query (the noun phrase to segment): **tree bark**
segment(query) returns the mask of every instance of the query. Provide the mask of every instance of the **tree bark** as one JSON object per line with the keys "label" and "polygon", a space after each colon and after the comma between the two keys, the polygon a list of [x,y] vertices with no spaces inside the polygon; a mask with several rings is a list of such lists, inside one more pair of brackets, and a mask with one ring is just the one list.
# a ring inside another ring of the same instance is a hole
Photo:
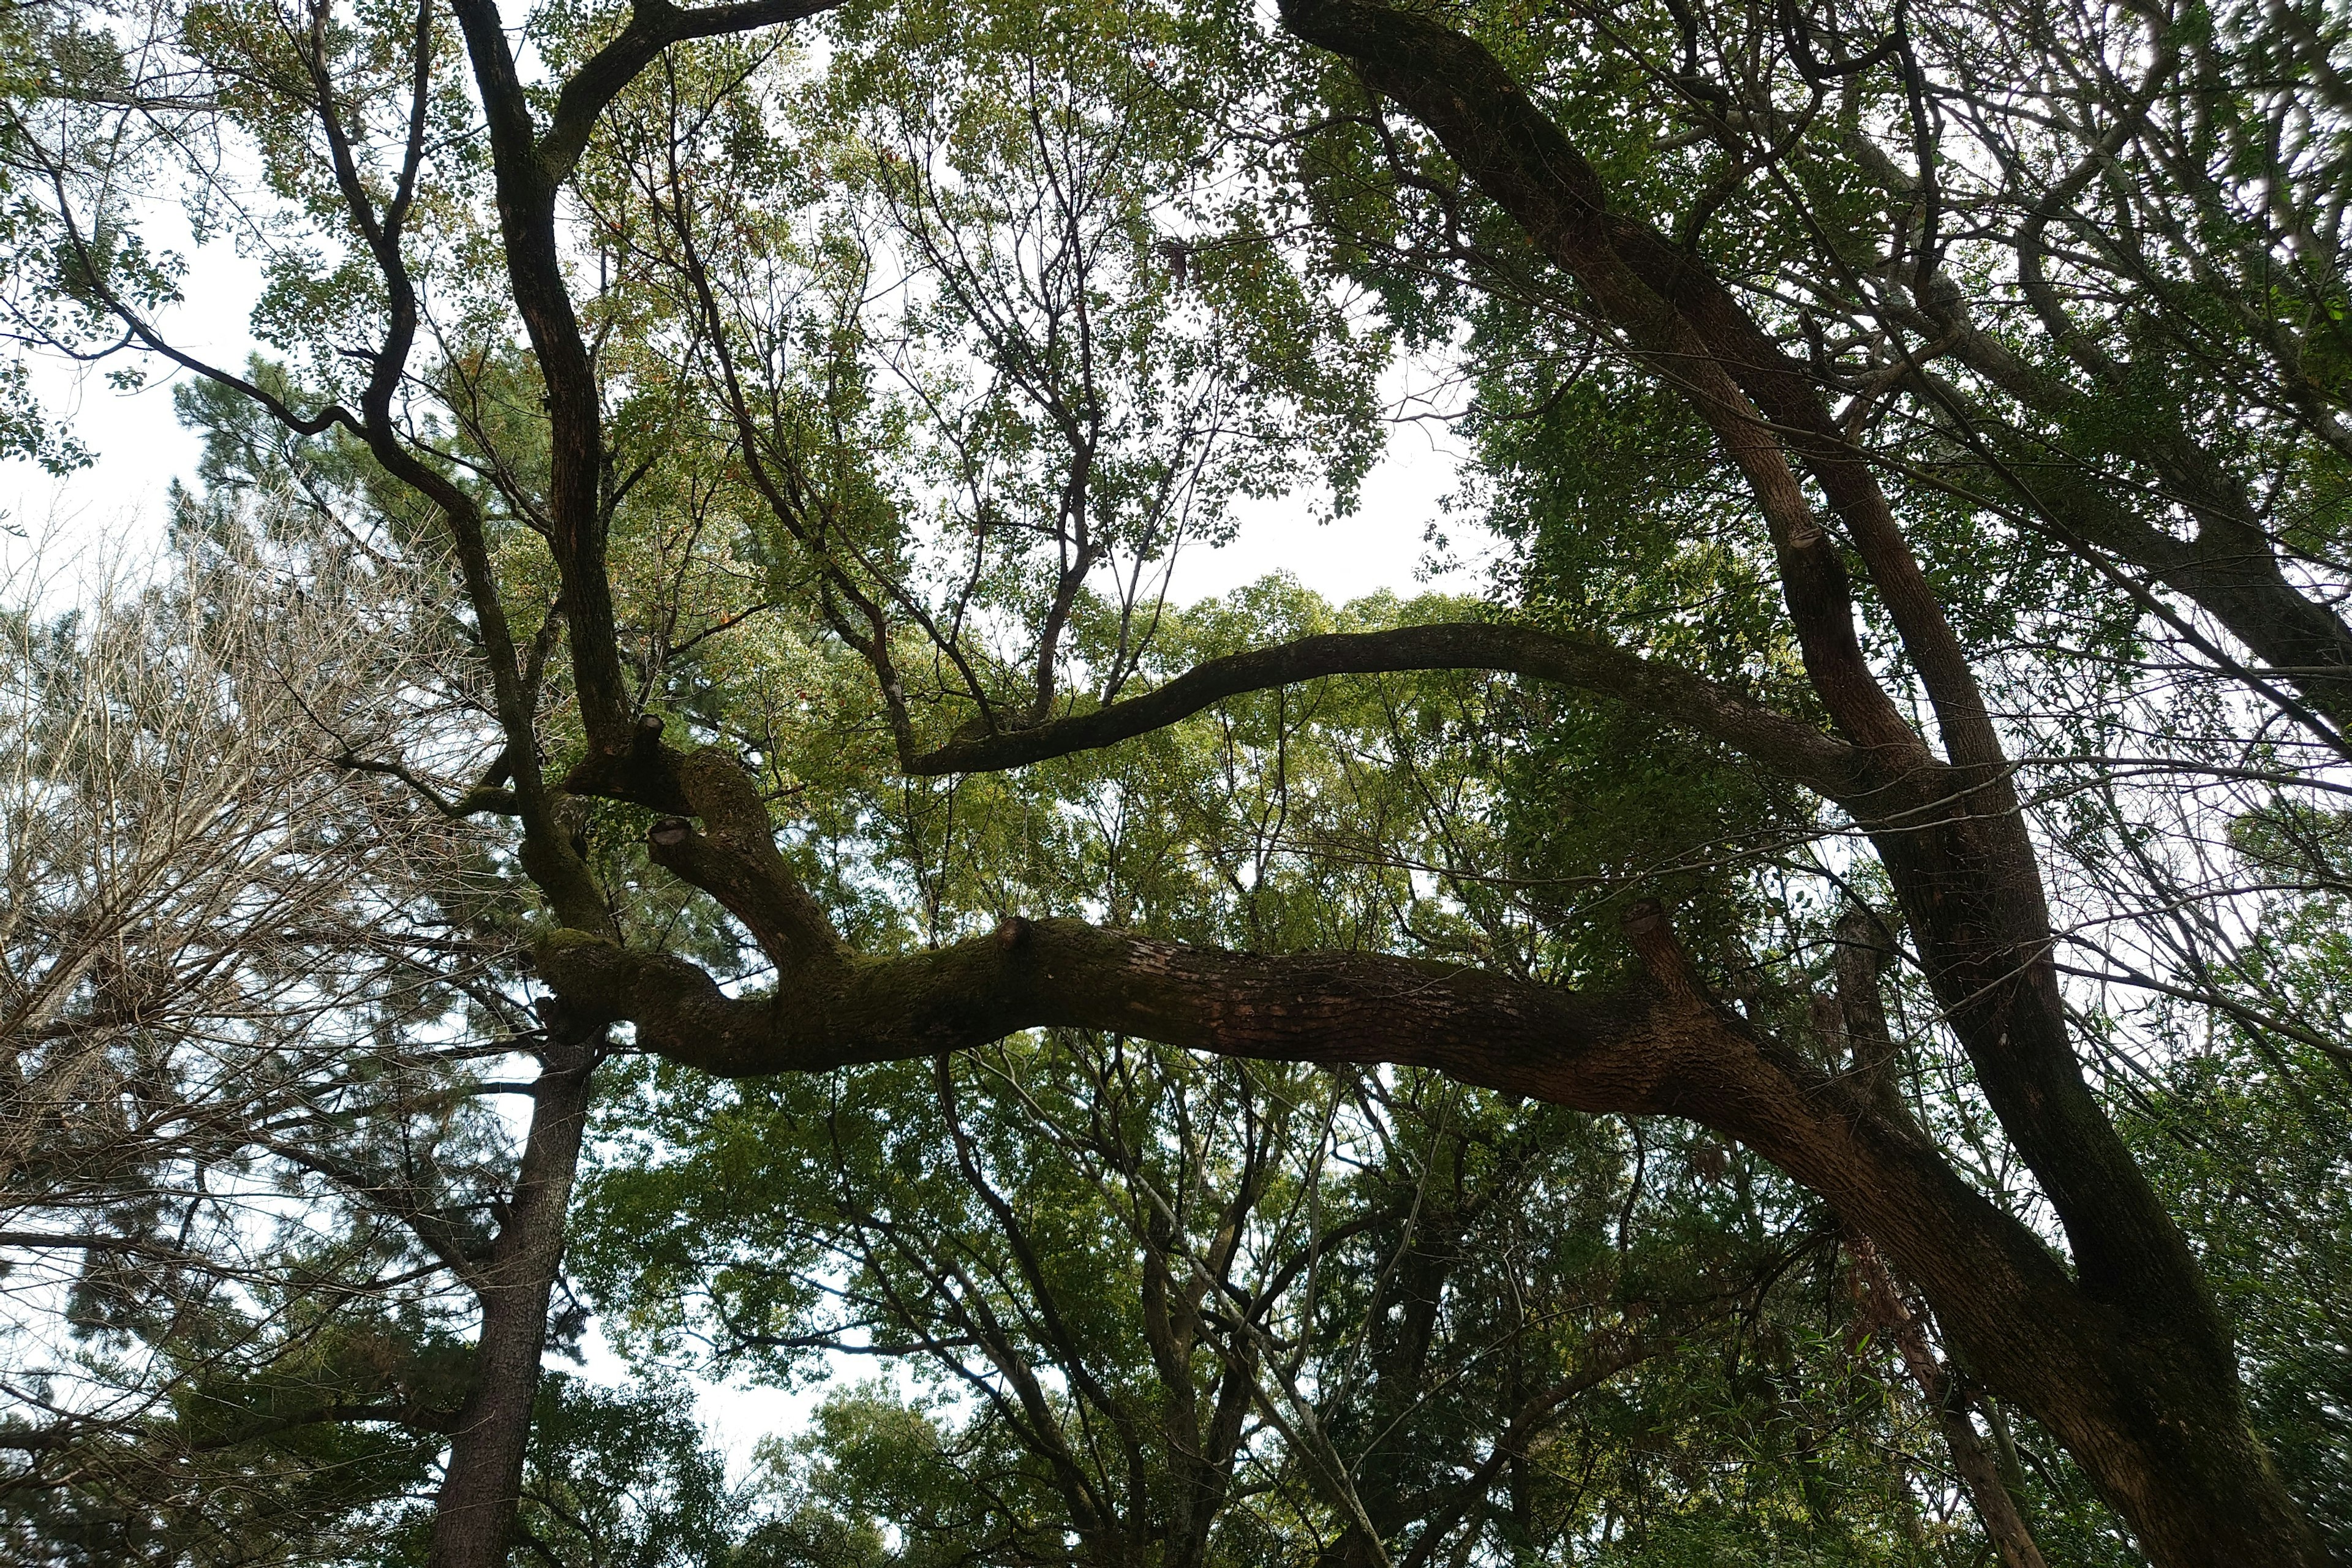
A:
{"label": "tree bark", "polygon": [[[2135,1313],[2087,1293],[2037,1235],[1972,1190],[1918,1133],[1881,1115],[1864,1086],[1827,1077],[1713,1000],[1661,919],[1646,910],[1630,927],[1653,979],[1636,991],[1590,995],[1447,964],[1367,953],[1244,954],[1159,942],[1071,921],[1006,919],[992,935],[907,957],[794,965],[769,996],[729,996],[692,963],[573,931],[556,931],[537,951],[541,973],[575,1009],[635,1023],[640,1046],[683,1063],[732,1077],[931,1056],[1036,1027],[1090,1027],[1249,1058],[1425,1066],[1469,1083],[1589,1110],[1677,1115],[1743,1141],[1826,1199],[1917,1284],[1986,1385],[2048,1425],[2137,1531],[2150,1557],[2168,1568],[2248,1561],[2314,1568],[2329,1561],[2248,1428],[2232,1367],[2216,1367],[2195,1321],[2185,1336],[2167,1312]],[[657,860],[692,865],[678,845],[655,845]]]}
{"label": "tree bark", "polygon": [[564,1247],[566,1216],[583,1142],[591,1080],[602,1038],[601,1028],[580,1034],[551,1026],[515,1189],[477,1289],[481,1311],[470,1390],[452,1434],[436,1506],[428,1561],[431,1568],[504,1568],[514,1523],[541,1373],[551,1295]]}

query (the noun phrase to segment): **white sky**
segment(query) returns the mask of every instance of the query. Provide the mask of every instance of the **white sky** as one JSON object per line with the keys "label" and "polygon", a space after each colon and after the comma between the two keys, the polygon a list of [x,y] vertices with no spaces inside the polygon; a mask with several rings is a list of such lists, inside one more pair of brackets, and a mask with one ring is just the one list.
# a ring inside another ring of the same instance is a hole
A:
{"label": "white sky", "polygon": [[[166,500],[171,479],[193,476],[202,444],[173,417],[167,364],[150,356],[145,363],[155,382],[136,394],[119,394],[105,377],[118,363],[89,368],[38,355],[32,357],[35,388],[46,404],[69,416],[74,433],[98,456],[93,466],[58,479],[22,461],[0,461],[0,504],[13,523],[37,538],[47,535],[68,549],[104,541],[136,547],[161,542],[166,521]],[[182,246],[190,265],[182,289],[191,303],[167,313],[159,323],[183,351],[238,370],[255,344],[247,323],[262,283],[257,267],[222,244],[193,248]],[[168,226],[177,216],[167,210],[157,215]]]}
{"label": "white sky", "polygon": [[[1328,599],[1341,603],[1386,587],[1406,596],[1428,587],[1467,590],[1478,575],[1479,560],[1424,583],[1425,531],[1454,482],[1455,464],[1443,425],[1424,420],[1397,426],[1386,457],[1366,480],[1356,514],[1324,526],[1311,521],[1312,506],[1287,500],[1244,503],[1244,524],[1235,542],[1217,551],[1195,546],[1179,559],[1171,597],[1178,604],[1223,594],[1276,571],[1287,571]],[[201,445],[173,416],[170,365],[150,359],[153,383],[135,394],[119,394],[105,379],[104,371],[36,358],[36,384],[46,402],[70,414],[75,434],[98,455],[93,466],[58,480],[21,461],[0,461],[0,506],[14,525],[67,545],[161,543],[170,481],[193,475]],[[157,322],[184,351],[238,370],[255,345],[247,323],[261,286],[258,268],[221,244],[184,249],[190,264],[183,292],[189,301]],[[1413,374],[1402,369],[1388,377],[1387,394],[1400,405],[1412,402]],[[1448,524],[1458,544],[1469,531]]]}

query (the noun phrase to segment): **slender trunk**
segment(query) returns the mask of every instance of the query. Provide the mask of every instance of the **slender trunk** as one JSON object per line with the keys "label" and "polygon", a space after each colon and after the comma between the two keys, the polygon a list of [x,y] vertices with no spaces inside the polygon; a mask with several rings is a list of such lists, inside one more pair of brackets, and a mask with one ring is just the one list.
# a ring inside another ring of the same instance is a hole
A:
{"label": "slender trunk", "polygon": [[1963,1487],[2006,1568],[2045,1568],[2045,1563],[1995,1458],[1976,1430],[1950,1372],[1932,1352],[1923,1326],[1874,1248],[1865,1238],[1854,1237],[1848,1244],[1872,1320],[1891,1336],[1911,1377],[1917,1384],[1946,1441]]}
{"label": "slender trunk", "polygon": [[481,1318],[472,1386],[449,1447],[444,1484],[437,1497],[429,1568],[502,1568],[513,1526],[538,1385],[551,1290],[562,1254],[568,1207],[583,1141],[591,1079],[602,1032],[574,1038],[555,1028],[550,1037],[514,1194],[479,1286]]}

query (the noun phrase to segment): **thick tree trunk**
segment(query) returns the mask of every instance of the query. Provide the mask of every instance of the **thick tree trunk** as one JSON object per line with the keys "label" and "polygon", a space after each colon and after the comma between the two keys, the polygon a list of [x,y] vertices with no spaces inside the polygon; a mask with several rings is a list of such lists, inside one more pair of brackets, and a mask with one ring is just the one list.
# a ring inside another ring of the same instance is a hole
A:
{"label": "thick tree trunk", "polygon": [[443,1486],[438,1495],[429,1557],[430,1568],[504,1568],[511,1536],[539,1383],[551,1289],[563,1252],[566,1216],[583,1141],[591,1079],[602,1031],[576,1039],[551,1028],[515,1191],[478,1287],[481,1318],[470,1392],[451,1440]]}

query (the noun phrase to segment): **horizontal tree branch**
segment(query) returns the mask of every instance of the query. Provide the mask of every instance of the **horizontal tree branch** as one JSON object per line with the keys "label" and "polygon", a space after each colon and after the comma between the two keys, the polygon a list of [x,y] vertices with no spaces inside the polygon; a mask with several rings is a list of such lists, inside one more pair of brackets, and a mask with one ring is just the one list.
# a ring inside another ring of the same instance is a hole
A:
{"label": "horizontal tree branch", "polygon": [[1449,963],[1367,952],[1245,953],[1170,942],[1074,921],[1007,918],[992,933],[940,949],[804,972],[804,983],[765,994],[730,996],[693,963],[559,929],[536,946],[539,969],[573,1011],[634,1023],[638,1048],[720,1076],[745,1077],[931,1057],[1035,1028],[1087,1028],[1251,1059],[1429,1068],[1467,1083],[1588,1110],[1688,1117],[1748,1143],[1828,1197],[1902,1258],[1948,1281],[2006,1279],[2016,1291],[2073,1290],[2063,1270],[2037,1237],[1976,1194],[1909,1131],[1885,1121],[1858,1090],[1822,1075],[1707,998],[1663,920],[1651,909],[1632,922],[1652,981],[1626,991],[1586,994]]}
{"label": "horizontal tree branch", "polygon": [[1717,683],[1592,639],[1561,636],[1523,626],[1482,623],[1442,623],[1372,632],[1319,635],[1209,661],[1148,694],[1031,729],[957,741],[907,763],[908,772],[923,776],[1006,769],[1124,741],[1171,723],[1230,697],[1328,676],[1443,669],[1487,669],[1553,681],[1614,699],[1717,741],[1840,804],[1855,804],[1870,793],[1864,752]]}
{"label": "horizontal tree branch", "polygon": [[[1039,1028],[1092,1029],[1243,1058],[1425,1068],[1467,1083],[1584,1110],[1684,1117],[1744,1143],[1822,1198],[1914,1279],[1992,1391],[2039,1415],[2077,1452],[2131,1446],[2123,1476],[2184,1464],[2201,1490],[2242,1476],[2246,1458],[2223,1439],[2186,1453],[2169,1426],[2146,1435],[2133,1422],[2157,1386],[2189,1408],[2218,1397],[2201,1323],[2135,1310],[2082,1288],[2040,1236],[1970,1186],[1917,1131],[1882,1110],[1860,1083],[1832,1079],[1720,1005],[1658,910],[1637,907],[1627,925],[1648,983],[1612,992],[1579,992],[1460,965],[1370,952],[1247,953],[1178,944],[1066,920],[1003,919],[992,933],[939,949],[885,957],[819,953],[790,942],[775,991],[731,996],[694,963],[567,928],[550,931],[533,948],[538,968],[578,1021],[634,1024],[637,1047],[705,1072],[741,1077],[933,1057]],[[630,759],[604,759],[624,798],[676,799],[697,793],[656,734]],[[711,881],[789,874],[744,858],[731,868],[696,866]],[[2203,1506],[2132,1496],[2134,1508],[2162,1523]],[[666,846],[732,859],[726,829]],[[713,801],[723,821],[745,803]]]}
{"label": "horizontal tree branch", "polygon": [[[399,763],[368,758],[348,751],[330,759],[333,764],[345,770],[394,778],[417,793],[440,815],[456,820],[484,813],[505,816],[520,816],[520,805],[513,791],[486,779],[455,798],[446,795],[431,782]],[[492,778],[503,768],[503,752],[500,763],[493,766]]]}

